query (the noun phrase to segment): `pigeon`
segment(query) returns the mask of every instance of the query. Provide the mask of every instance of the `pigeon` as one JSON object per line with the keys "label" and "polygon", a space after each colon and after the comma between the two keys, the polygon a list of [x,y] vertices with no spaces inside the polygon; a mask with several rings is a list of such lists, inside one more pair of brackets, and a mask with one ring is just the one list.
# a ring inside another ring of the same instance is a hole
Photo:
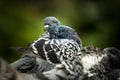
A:
{"label": "pigeon", "polygon": [[80,62],[83,68],[82,71],[82,75],[79,75],[79,78],[75,80],[120,80],[120,50],[114,47],[110,47],[102,49],[99,48],[94,46],[86,46],[88,47],[84,47],[79,53],[82,53],[79,55],[80,61]]}
{"label": "pigeon", "polygon": [[46,17],[44,20],[44,27],[46,31],[45,33],[36,40],[32,42],[29,46],[35,54],[39,54],[43,59],[45,59],[45,55],[42,53],[44,53],[43,49],[43,45],[44,45],[46,41],[54,39],[58,40],[59,39],[63,40],[61,39],[67,39],[72,41],[73,40],[78,43],[79,47],[82,48],[82,43],[80,39],[74,29],[67,26],[60,25],[60,22],[56,19],[58,18],[52,17]]}
{"label": "pigeon", "polygon": [[[53,65],[39,57],[39,56],[33,53],[30,49],[31,48],[20,47],[14,48],[16,47],[11,47],[11,49],[22,53],[22,57],[21,55],[20,59],[16,60],[16,61],[11,63],[9,66],[11,66],[11,67],[16,69],[17,70],[22,73],[29,73],[27,74],[39,73],[37,72],[41,73],[45,71],[46,71],[50,70],[54,68],[54,65]],[[50,67],[47,67],[48,66]]]}
{"label": "pigeon", "polygon": [[69,74],[68,78],[73,79],[75,79],[81,72],[81,68],[82,70],[81,64],[79,62],[79,58],[77,53],[81,50],[81,41],[74,29],[71,28],[67,26],[60,25],[60,22],[54,17],[46,17],[44,20],[44,27],[46,31],[46,33],[42,36],[36,40],[31,44],[30,45],[31,50],[36,54],[41,56],[50,63],[56,66],[56,67],[63,68],[63,67],[67,70],[70,75]]}

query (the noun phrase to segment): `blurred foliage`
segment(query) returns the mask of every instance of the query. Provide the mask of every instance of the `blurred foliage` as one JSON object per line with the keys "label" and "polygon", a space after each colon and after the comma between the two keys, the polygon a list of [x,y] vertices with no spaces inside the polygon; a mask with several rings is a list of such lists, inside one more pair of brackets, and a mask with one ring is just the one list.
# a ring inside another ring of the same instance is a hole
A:
{"label": "blurred foliage", "polygon": [[119,44],[120,38],[119,40],[120,30],[120,5],[120,1],[118,0],[0,0],[0,55],[8,61],[11,62],[19,58],[20,54],[17,53],[19,52],[14,52],[8,49],[8,47],[19,46],[26,46],[31,42],[36,39],[44,32],[43,27],[43,19],[47,16],[54,16],[58,18],[61,22],[62,24],[70,26],[74,28],[77,32],[81,38],[84,46],[90,45],[94,45],[102,48],[109,47],[115,47],[120,48]]}

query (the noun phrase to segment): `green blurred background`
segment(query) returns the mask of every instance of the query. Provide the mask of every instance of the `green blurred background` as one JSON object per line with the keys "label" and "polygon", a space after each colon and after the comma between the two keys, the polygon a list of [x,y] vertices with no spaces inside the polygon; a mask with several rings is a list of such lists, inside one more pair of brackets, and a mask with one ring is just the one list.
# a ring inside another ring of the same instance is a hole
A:
{"label": "green blurred background", "polygon": [[70,26],[74,28],[77,32],[81,38],[83,43],[83,46],[92,45],[93,45],[97,46],[101,48],[110,47],[116,47],[120,49],[119,43],[120,29],[120,0],[0,0],[0,56],[7,60],[8,62],[12,62],[19,58],[21,54],[18,54],[18,52],[15,52],[8,49],[8,47],[15,47],[21,46],[25,47],[26,46],[31,42],[36,39],[44,32],[43,27],[43,19],[47,16],[54,16],[58,18],[62,24]]}

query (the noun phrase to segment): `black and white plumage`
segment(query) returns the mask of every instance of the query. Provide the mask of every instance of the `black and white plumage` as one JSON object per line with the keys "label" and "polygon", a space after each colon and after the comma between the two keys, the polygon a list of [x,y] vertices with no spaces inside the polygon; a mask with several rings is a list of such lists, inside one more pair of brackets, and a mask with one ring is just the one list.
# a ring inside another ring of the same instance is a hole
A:
{"label": "black and white plumage", "polygon": [[[114,48],[112,47],[103,49],[103,50],[94,46],[86,46],[88,47],[84,47],[79,53],[81,54],[79,56],[80,60],[79,60],[81,64],[81,68],[82,67],[80,71],[81,71],[81,72],[78,77],[77,77],[74,79],[69,79],[72,80],[120,80],[120,50],[116,49],[118,48]],[[63,69],[55,68],[51,70],[46,72],[43,72],[43,76],[49,80],[67,80],[66,77],[66,76],[70,76],[69,75],[66,70],[67,69]],[[39,77],[40,79],[40,76]]]}
{"label": "black and white plumage", "polygon": [[39,54],[42,59],[46,59],[45,56],[43,49],[43,47],[46,40],[47,42],[50,38],[49,33],[45,32],[47,33],[45,33],[41,36],[39,36],[41,37],[31,43],[28,47],[32,50],[30,51],[34,51],[32,52],[38,55]]}
{"label": "black and white plumage", "polygon": [[45,54],[47,59],[50,63],[57,64],[62,64],[69,73],[70,75],[69,74],[68,78],[72,79],[76,79],[74,78],[76,77],[80,74],[82,69],[81,64],[79,60],[78,54],[77,54],[80,50],[79,46],[74,40],[62,39],[63,40],[59,39],[61,40],[51,39],[53,40],[46,41],[44,47],[43,46]]}
{"label": "black and white plumage", "polygon": [[80,58],[80,63],[82,64],[83,68],[82,72],[84,73],[78,77],[80,78],[77,80],[120,80],[120,50],[119,50],[116,48],[110,47],[112,48],[106,48],[103,50],[99,48],[93,46],[89,46],[87,47],[86,47],[80,51],[81,55],[79,56]]}
{"label": "black and white plumage", "polygon": [[64,26],[61,26],[59,21],[56,18],[52,17],[48,17],[44,19],[44,23],[46,31],[47,31],[46,34],[41,37],[37,40],[33,42],[30,46],[30,47],[35,54],[38,54],[44,58],[48,60],[47,61],[57,66],[57,68],[59,63],[60,64],[62,65],[59,65],[59,67],[65,67],[65,68],[68,72],[71,75],[67,77],[73,79],[75,79],[81,72],[81,68],[82,68],[80,63],[79,62],[79,58],[77,53],[81,50],[81,42],[76,32],[72,28]]}
{"label": "black and white plumage", "polygon": [[[46,59],[47,57],[49,61],[53,62],[54,63],[59,63],[59,61],[58,61],[54,62],[54,60],[52,61],[52,57],[53,59],[58,58],[56,59],[60,60],[60,62],[65,59],[67,59],[71,57],[72,56],[79,55],[77,54],[80,50],[79,46],[75,41],[66,39],[53,39],[51,40],[46,41],[44,46],[43,47],[44,51],[46,55]],[[55,58],[53,58],[54,56]]]}

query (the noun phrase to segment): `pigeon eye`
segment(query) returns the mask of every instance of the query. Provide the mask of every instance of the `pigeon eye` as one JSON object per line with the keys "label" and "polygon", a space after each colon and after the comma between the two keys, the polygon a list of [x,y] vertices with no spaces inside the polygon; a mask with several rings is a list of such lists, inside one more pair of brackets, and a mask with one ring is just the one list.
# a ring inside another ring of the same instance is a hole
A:
{"label": "pigeon eye", "polygon": [[53,20],[54,21],[51,21],[52,24],[57,22]]}

